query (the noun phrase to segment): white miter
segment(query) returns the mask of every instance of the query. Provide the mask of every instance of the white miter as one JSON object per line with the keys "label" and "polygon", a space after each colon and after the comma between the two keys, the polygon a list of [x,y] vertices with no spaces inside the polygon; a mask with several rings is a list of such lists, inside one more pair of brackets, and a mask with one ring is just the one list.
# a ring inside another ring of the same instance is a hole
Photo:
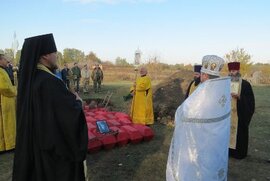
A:
{"label": "white miter", "polygon": [[207,55],[203,57],[202,61],[202,65],[201,72],[204,73],[211,75],[218,76],[220,76],[220,72],[223,67],[225,62],[224,59],[218,56],[214,55]]}

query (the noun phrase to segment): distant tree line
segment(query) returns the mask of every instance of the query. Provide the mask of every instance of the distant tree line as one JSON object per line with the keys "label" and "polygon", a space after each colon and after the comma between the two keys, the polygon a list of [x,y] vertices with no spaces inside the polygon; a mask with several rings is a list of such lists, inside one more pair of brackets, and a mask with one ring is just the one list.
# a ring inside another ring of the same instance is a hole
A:
{"label": "distant tree line", "polygon": [[[82,51],[74,48],[67,48],[63,50],[63,54],[62,52],[57,52],[58,58],[58,60],[60,64],[61,65],[65,63],[80,62],[98,63],[102,63],[101,59],[97,57],[95,53],[91,51],[88,54],[84,55],[86,54]],[[0,52],[4,53],[8,58],[11,61],[15,64],[18,64],[20,60],[21,52],[21,50],[18,50],[16,53],[15,57],[12,49],[7,48],[3,50],[0,50]]]}
{"label": "distant tree line", "polygon": [[[109,65],[113,66],[114,65],[118,66],[133,67],[134,65],[128,62],[126,58],[117,57],[114,62],[108,61],[102,61],[92,50],[87,54],[80,50],[73,48],[66,48],[61,52],[57,52],[59,63],[61,67],[64,63],[71,63],[76,62],[83,63],[87,63],[92,65],[96,63]],[[252,61],[252,56],[243,48],[239,48],[232,50],[224,55],[227,64],[229,62],[237,61],[241,63],[241,71],[242,75],[250,75],[256,71],[261,71],[266,73],[266,74],[270,73],[270,64],[263,64],[259,63],[255,64]],[[187,69],[188,70],[193,70],[193,64],[177,64],[171,65],[166,63],[162,63],[162,61],[160,57],[156,55],[151,55],[153,56],[149,56],[144,65],[148,67],[149,71],[156,72],[153,76],[157,76],[160,72],[168,69],[175,70]],[[4,53],[14,64],[18,64],[20,60],[21,50],[17,50],[15,57],[12,49],[7,48],[3,50],[0,49],[0,52]],[[223,70],[224,73],[227,72],[227,65]]]}

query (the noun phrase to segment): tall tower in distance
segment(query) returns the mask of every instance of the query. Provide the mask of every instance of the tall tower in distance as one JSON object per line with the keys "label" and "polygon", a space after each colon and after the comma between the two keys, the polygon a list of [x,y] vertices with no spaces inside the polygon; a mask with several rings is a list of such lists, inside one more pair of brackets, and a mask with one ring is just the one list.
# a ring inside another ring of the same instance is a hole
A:
{"label": "tall tower in distance", "polygon": [[18,50],[19,44],[18,40],[17,39],[16,32],[14,32],[12,46],[13,56],[14,60],[16,58],[16,54]]}
{"label": "tall tower in distance", "polygon": [[139,48],[135,51],[134,65],[139,65],[141,62],[141,57],[142,53]]}

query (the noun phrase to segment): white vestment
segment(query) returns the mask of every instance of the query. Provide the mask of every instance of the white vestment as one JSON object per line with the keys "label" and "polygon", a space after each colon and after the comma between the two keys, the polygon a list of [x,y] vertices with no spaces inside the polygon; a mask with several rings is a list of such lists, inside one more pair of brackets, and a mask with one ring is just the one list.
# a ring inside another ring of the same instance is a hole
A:
{"label": "white vestment", "polygon": [[208,80],[201,84],[178,108],[175,115],[175,129],[171,144],[167,163],[166,178],[167,181],[227,181],[228,161],[228,154],[230,131],[230,118],[231,106],[230,83],[230,78],[218,78],[214,79]]}

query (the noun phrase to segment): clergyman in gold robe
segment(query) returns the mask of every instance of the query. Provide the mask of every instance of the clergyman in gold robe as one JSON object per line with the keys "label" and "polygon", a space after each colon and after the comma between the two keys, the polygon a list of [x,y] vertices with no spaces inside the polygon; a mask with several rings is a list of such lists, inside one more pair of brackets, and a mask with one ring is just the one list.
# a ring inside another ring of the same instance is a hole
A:
{"label": "clergyman in gold robe", "polygon": [[15,148],[16,126],[16,117],[15,104],[17,92],[16,88],[12,83],[5,69],[7,66],[8,62],[4,55],[0,53],[0,152],[5,151],[7,151]]}
{"label": "clergyman in gold robe", "polygon": [[131,109],[131,116],[133,123],[138,124],[148,125],[152,125],[154,122],[153,106],[152,95],[152,87],[150,77],[146,75],[148,73],[146,68],[142,67],[140,70],[140,77],[136,79],[136,81],[132,87],[131,88],[131,92],[133,95],[133,97]]}

